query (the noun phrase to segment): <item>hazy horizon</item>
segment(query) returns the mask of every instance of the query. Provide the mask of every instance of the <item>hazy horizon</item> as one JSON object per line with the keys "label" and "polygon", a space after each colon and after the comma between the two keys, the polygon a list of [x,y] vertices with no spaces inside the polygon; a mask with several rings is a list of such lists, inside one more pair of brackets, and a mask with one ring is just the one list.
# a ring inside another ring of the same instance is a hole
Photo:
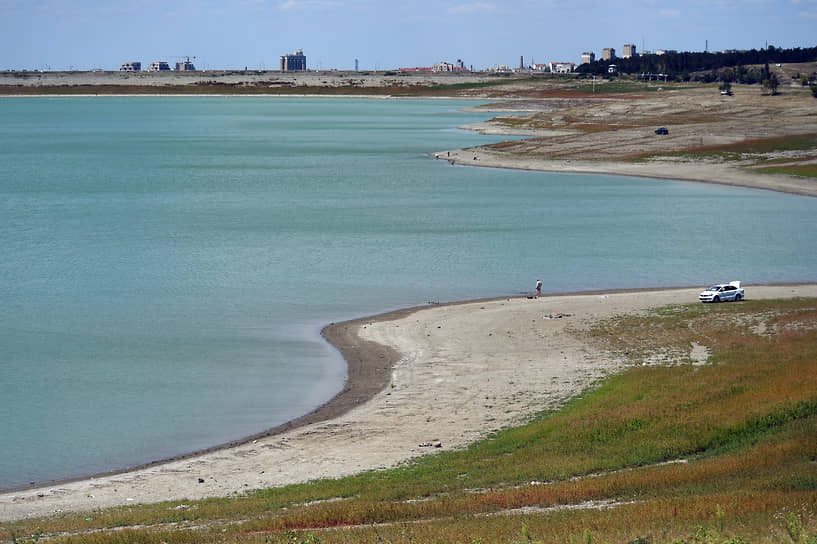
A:
{"label": "hazy horizon", "polygon": [[761,49],[768,45],[785,48],[815,46],[814,26],[817,21],[817,0],[692,1],[636,0],[623,7],[589,0],[566,3],[527,0],[430,2],[425,0],[395,3],[372,0],[239,0],[234,3],[182,0],[75,0],[0,0],[0,70],[116,70],[124,62],[180,61],[189,55],[199,69],[277,69],[280,56],[302,48],[307,57],[309,69],[354,70],[356,58],[361,70],[384,70],[407,66],[429,66],[437,62],[461,60],[478,70],[497,65],[518,66],[521,55],[526,62],[579,62],[582,51],[593,51],[599,57],[603,48],[614,47],[619,55],[624,44],[634,44],[638,50],[719,51],[726,49]]}

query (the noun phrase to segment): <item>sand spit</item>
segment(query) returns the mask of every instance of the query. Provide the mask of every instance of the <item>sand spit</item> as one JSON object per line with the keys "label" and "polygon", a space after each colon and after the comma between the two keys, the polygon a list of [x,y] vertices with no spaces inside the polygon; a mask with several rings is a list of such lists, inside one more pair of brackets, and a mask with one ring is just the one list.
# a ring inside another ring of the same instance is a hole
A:
{"label": "sand spit", "polygon": [[782,192],[804,196],[817,197],[817,182],[810,178],[784,175],[762,174],[723,164],[710,164],[691,162],[686,163],[665,161],[633,162],[539,158],[534,156],[509,156],[504,153],[498,153],[487,147],[462,150],[451,150],[434,153],[434,157],[447,160],[452,164],[460,165],[515,169],[548,172],[626,176],[671,180],[703,182]]}
{"label": "sand spit", "polygon": [[[352,395],[345,410],[271,436],[261,437],[241,445],[123,473],[2,494],[0,498],[0,521],[122,505],[233,495],[253,489],[347,475],[391,466],[426,453],[460,448],[501,428],[522,423],[541,410],[556,407],[601,377],[626,364],[594,349],[582,341],[581,331],[596,320],[668,304],[697,304],[698,288],[687,288],[504,299],[432,306],[332,326],[328,334],[351,363],[386,371],[387,381],[377,382],[365,373],[352,379],[375,386]],[[748,298],[817,297],[817,285],[748,286]]]}
{"label": "sand spit", "polygon": [[[494,135],[522,135],[524,140],[463,150],[447,150],[431,153],[454,164],[545,171],[618,175],[718,183],[817,197],[817,181],[813,178],[763,172],[763,166],[807,166],[817,164],[817,149],[753,154],[734,154],[730,158],[700,159],[672,155],[679,151],[694,151],[715,146],[770,138],[817,134],[817,104],[808,89],[797,85],[781,86],[779,96],[765,96],[759,86],[734,85],[732,96],[721,96],[715,85],[681,84],[634,84],[628,93],[593,94],[590,80],[538,77],[529,74],[401,72],[397,71],[325,71],[287,72],[237,69],[183,72],[124,72],[112,71],[0,72],[0,95],[47,93],[69,87],[72,94],[88,86],[88,95],[114,94],[164,95],[168,92],[201,93],[206,96],[326,96],[382,98],[427,96],[427,90],[438,85],[435,98],[479,99],[490,103],[473,109],[501,113],[501,118],[463,128]],[[813,62],[797,65],[804,73],[814,69]],[[668,135],[656,136],[655,128],[668,127]]]}
{"label": "sand spit", "polygon": [[[763,95],[758,86],[735,86],[733,96],[721,96],[715,86],[676,87],[647,92],[599,96],[592,95],[563,97],[519,98],[474,108],[499,113],[497,118],[463,128],[491,135],[521,135],[525,139],[461,150],[444,150],[431,154],[454,164],[545,171],[618,175],[705,182],[771,190],[807,196],[817,196],[817,180],[812,177],[770,173],[766,168],[774,166],[814,167],[817,163],[817,149],[797,143],[786,145],[792,138],[817,136],[817,102],[806,89],[797,86],[785,87],[778,96]],[[662,126],[669,132],[661,136],[654,131]],[[769,141],[778,141],[779,145],[762,145]]]}

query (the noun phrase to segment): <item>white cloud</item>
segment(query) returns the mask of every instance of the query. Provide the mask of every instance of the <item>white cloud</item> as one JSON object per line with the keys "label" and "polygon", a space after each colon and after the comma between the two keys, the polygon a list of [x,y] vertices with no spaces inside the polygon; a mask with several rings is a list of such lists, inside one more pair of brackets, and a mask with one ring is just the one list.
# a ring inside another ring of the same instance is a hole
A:
{"label": "white cloud", "polygon": [[278,2],[278,9],[285,11],[289,11],[319,9],[338,7],[343,5],[342,2],[333,0],[284,0]]}
{"label": "white cloud", "polygon": [[451,6],[446,9],[446,13],[453,15],[465,15],[472,14],[493,12],[496,8],[495,4],[484,2],[473,2],[471,3],[459,4]]}
{"label": "white cloud", "polygon": [[676,19],[681,17],[681,11],[676,9],[663,9],[659,11],[659,15],[664,18],[672,18]]}

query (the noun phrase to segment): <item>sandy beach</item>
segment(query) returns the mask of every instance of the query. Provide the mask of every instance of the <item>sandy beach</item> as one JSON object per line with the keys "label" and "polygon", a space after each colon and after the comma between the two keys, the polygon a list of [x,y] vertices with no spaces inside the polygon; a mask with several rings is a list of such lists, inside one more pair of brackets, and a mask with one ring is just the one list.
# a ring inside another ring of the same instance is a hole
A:
{"label": "sandy beach", "polygon": [[549,172],[627,176],[657,179],[703,182],[774,191],[806,196],[817,197],[817,184],[810,178],[785,175],[764,174],[743,170],[724,164],[674,163],[666,161],[636,162],[625,162],[527,157],[512,157],[486,147],[464,150],[449,150],[435,153],[436,158],[443,159],[458,165],[516,169]]}
{"label": "sandy beach", "polygon": [[[350,381],[338,401],[274,434],[256,437],[247,443],[118,474],[0,494],[0,521],[123,505],[233,495],[260,488],[341,476],[392,466],[418,456],[462,447],[501,428],[522,423],[543,410],[554,408],[600,378],[628,364],[594,348],[582,340],[582,331],[597,320],[671,304],[697,304],[698,287],[489,300],[417,308],[330,326],[324,333],[344,354],[350,366]],[[747,298],[817,297],[817,285],[746,286]],[[690,346],[689,358],[705,360],[706,351]]]}
{"label": "sandy beach", "polygon": [[[496,112],[498,116],[485,122],[460,128],[492,135],[517,135],[524,139],[466,149],[437,151],[431,156],[461,165],[572,173],[604,174],[713,183],[775,191],[817,197],[817,185],[813,177],[780,173],[768,167],[810,168],[817,164],[814,145],[787,145],[783,142],[811,138],[817,131],[817,101],[797,86],[787,87],[778,97],[766,96],[750,86],[742,86],[731,96],[721,96],[714,87],[700,86],[695,88],[668,88],[640,94],[551,98],[521,98],[483,105],[475,109]],[[654,130],[660,127],[667,128],[667,134],[657,135]]]}

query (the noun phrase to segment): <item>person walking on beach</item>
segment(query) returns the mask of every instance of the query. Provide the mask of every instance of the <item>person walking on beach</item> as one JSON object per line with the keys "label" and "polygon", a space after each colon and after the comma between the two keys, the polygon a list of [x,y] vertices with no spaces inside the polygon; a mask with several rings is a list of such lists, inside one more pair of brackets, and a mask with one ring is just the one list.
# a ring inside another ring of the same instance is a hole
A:
{"label": "person walking on beach", "polygon": [[539,279],[537,279],[536,284],[536,297],[538,297],[542,295],[541,291],[542,285],[542,281]]}

